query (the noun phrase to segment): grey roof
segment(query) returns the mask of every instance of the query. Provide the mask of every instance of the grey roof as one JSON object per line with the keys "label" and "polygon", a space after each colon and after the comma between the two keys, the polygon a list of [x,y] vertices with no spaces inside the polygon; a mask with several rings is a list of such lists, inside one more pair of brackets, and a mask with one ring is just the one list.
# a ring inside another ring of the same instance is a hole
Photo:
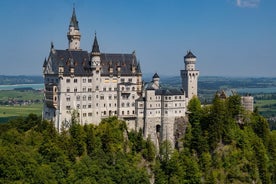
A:
{"label": "grey roof", "polygon": [[[53,50],[50,55],[52,63],[50,65],[53,71],[56,75],[58,72],[58,67],[63,65],[64,69],[64,75],[70,75],[70,67],[74,67],[74,75],[79,76],[91,75],[91,67],[90,56],[91,54],[86,51],[72,50]],[[130,76],[135,75],[139,73],[139,66],[135,54],[119,54],[101,53],[100,58],[101,56],[101,76],[110,76],[109,69],[113,67],[113,75],[117,75],[118,71],[117,68],[120,67],[122,76]],[[132,73],[132,67],[133,65],[136,69],[135,73]]]}
{"label": "grey roof", "polygon": [[97,39],[96,34],[95,35],[94,40],[92,48],[92,53],[100,53],[100,51]]}
{"label": "grey roof", "polygon": [[77,30],[79,30],[78,22],[76,17],[75,8],[73,8],[73,11],[70,23],[70,25],[68,26],[73,27]]}
{"label": "grey roof", "polygon": [[153,77],[154,78],[160,78],[158,74],[156,72]]}
{"label": "grey roof", "polygon": [[185,58],[196,58],[196,56],[190,51],[188,51],[186,55],[186,56],[183,57]]}
{"label": "grey roof", "polygon": [[184,92],[182,90],[174,89],[159,89],[155,90],[155,95],[163,95],[167,96],[176,95],[184,95]]}

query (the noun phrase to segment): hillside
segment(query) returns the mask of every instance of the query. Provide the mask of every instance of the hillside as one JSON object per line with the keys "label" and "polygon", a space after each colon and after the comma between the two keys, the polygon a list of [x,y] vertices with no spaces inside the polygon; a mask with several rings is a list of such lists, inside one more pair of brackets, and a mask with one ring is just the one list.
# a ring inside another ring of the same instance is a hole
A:
{"label": "hillside", "polygon": [[46,121],[41,122],[40,117],[31,114],[26,118],[20,118],[5,124],[0,124],[0,183],[149,183],[153,181],[157,184],[166,183],[174,184],[183,183],[266,183],[271,184],[276,182],[276,132],[269,130],[267,121],[256,112],[252,113],[245,112],[241,106],[239,96],[233,96],[225,100],[215,97],[211,105],[202,107],[198,99],[192,99],[188,107],[190,114],[188,127],[184,136],[178,140],[182,147],[174,151],[166,141],[162,143],[158,152],[149,140],[144,140],[141,132],[128,132],[125,123],[114,117],[103,120],[99,126],[89,125],[79,126],[77,116],[72,116],[73,123],[68,130],[63,130],[60,134],[56,132],[52,125]]}

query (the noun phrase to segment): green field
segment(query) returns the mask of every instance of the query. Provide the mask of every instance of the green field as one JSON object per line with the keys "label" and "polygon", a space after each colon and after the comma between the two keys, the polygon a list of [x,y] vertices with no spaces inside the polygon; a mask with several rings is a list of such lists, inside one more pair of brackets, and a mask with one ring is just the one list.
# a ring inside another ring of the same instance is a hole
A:
{"label": "green field", "polygon": [[276,115],[276,100],[274,99],[270,99],[272,100],[255,100],[255,102],[254,107],[258,107],[259,112],[264,116],[267,117],[275,117]]}
{"label": "green field", "polygon": [[39,91],[31,90],[26,91],[12,90],[4,90],[0,91],[0,101],[4,101],[13,98],[11,99],[24,100],[41,100],[43,97],[43,93]]}
{"label": "green field", "polygon": [[[1,91],[0,92],[0,123],[6,122],[11,119],[20,116],[26,116],[32,113],[39,115],[41,115],[42,111],[42,106],[43,106],[42,102],[43,94],[41,91],[31,90],[24,91],[14,90],[3,90]],[[31,104],[23,105],[18,104],[18,101],[33,101],[29,103]]]}

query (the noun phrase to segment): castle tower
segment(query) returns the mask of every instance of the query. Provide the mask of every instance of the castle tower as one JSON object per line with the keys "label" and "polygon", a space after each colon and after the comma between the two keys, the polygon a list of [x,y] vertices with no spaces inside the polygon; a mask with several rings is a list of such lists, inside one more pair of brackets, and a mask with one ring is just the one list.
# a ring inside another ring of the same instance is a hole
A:
{"label": "castle tower", "polygon": [[69,26],[69,30],[67,34],[68,42],[69,40],[69,45],[68,49],[71,50],[80,50],[80,41],[81,35],[79,31],[79,29],[78,22],[76,17],[75,8],[73,8],[73,11],[71,19]]}
{"label": "castle tower", "polygon": [[197,96],[197,91],[198,81],[199,71],[195,69],[196,57],[191,51],[188,51],[186,55],[184,58],[185,70],[181,70],[182,86],[182,87],[186,94],[186,99],[187,97],[189,101],[193,96]]}

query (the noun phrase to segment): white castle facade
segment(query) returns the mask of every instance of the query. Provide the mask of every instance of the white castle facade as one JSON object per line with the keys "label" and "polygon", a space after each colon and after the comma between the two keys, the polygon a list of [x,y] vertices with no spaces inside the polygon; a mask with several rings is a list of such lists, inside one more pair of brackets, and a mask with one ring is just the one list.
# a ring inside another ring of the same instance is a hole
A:
{"label": "white castle facade", "polygon": [[137,130],[142,129],[145,138],[150,137],[157,146],[159,141],[169,140],[174,146],[175,140],[174,135],[175,123],[177,119],[185,117],[187,103],[193,96],[197,96],[197,84],[199,73],[195,68],[196,58],[190,50],[184,58],[185,69],[180,71],[182,80],[182,89],[165,89],[160,86],[158,74],[154,74],[152,82],[147,83],[143,83],[140,64],[137,60],[135,52],[129,54],[121,53],[116,54],[112,53],[101,53],[96,36],[95,34],[93,45],[91,51],[84,51],[80,47],[81,32],[80,34],[78,23],[74,8],[67,35],[69,48],[64,50],[55,49],[52,43],[48,58],[44,59],[43,70],[45,88],[44,97],[43,118],[53,122],[59,132],[63,126],[69,126],[71,122],[72,112],[76,113],[80,124],[99,124],[102,119],[111,116],[116,116],[120,119],[125,120],[129,129]]}

